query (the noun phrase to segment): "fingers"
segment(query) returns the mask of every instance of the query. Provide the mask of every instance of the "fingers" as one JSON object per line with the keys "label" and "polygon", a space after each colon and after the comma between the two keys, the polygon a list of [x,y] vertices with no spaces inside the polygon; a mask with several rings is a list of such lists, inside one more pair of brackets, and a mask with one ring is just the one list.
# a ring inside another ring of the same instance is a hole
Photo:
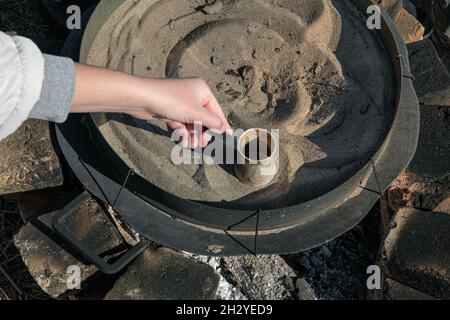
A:
{"label": "fingers", "polygon": [[169,127],[175,131],[179,137],[180,143],[183,148],[188,148],[190,143],[190,133],[185,125],[181,123],[174,121],[169,120],[165,120],[165,121]]}
{"label": "fingers", "polygon": [[225,124],[224,124],[223,120],[220,116],[204,107],[200,107],[197,111],[195,117],[195,122],[199,122],[205,127],[212,130],[217,130],[223,132]]}
{"label": "fingers", "polygon": [[207,131],[203,133],[202,138],[202,142],[201,147],[204,148],[211,142],[212,138],[212,137]]}
{"label": "fingers", "polygon": [[230,125],[224,114],[222,109],[215,96],[211,93],[210,95],[203,105],[204,108],[219,117],[222,121],[222,125],[220,128],[216,128],[208,127],[208,128],[213,130],[215,129],[219,131],[219,133],[227,132],[232,130]]}
{"label": "fingers", "polygon": [[180,139],[180,143],[183,148],[195,148],[200,147],[205,148],[211,140],[212,136],[206,132],[201,132],[203,131],[194,125],[186,125],[179,122],[169,120],[165,120],[169,127],[176,131]]}
{"label": "fingers", "polygon": [[[189,87],[192,93],[192,97],[179,98],[179,103],[183,106],[181,114],[173,113],[170,118],[171,119],[166,121],[171,128],[175,130],[185,131],[180,134],[183,147],[187,148],[206,147],[212,138],[212,133],[203,132],[205,128],[215,133],[232,133],[231,127],[226,118],[222,109],[213,93],[204,81],[200,79],[189,79],[179,83]],[[199,104],[197,99],[200,96],[202,97]],[[198,129],[195,124],[199,123],[201,124]]]}

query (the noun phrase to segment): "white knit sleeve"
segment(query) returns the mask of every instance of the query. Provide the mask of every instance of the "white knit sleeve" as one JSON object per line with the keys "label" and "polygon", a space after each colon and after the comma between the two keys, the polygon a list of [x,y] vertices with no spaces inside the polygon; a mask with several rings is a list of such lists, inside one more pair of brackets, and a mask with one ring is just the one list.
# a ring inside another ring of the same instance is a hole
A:
{"label": "white knit sleeve", "polygon": [[0,32],[0,141],[19,128],[28,117],[32,109],[39,99],[44,77],[44,59],[42,54],[38,47],[30,40],[22,37],[12,37]]}

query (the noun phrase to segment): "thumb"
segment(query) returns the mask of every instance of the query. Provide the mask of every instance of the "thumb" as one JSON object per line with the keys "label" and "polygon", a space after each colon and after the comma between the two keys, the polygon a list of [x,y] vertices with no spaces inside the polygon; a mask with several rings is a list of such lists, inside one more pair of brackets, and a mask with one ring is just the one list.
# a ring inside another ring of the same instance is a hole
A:
{"label": "thumb", "polygon": [[198,119],[196,119],[196,121],[200,121],[204,127],[205,127],[212,130],[218,130],[221,132],[225,131],[224,130],[224,124],[221,118],[217,115],[213,113],[205,108],[203,108],[203,107],[199,109],[198,114]]}

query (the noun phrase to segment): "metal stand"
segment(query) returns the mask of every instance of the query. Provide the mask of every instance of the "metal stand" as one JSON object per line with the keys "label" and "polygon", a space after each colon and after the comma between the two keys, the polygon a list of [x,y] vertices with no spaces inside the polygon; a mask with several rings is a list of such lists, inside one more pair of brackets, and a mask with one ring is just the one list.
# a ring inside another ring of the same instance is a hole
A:
{"label": "metal stand", "polygon": [[[67,205],[58,213],[54,217],[52,223],[54,229],[63,240],[70,245],[85,259],[98,267],[100,271],[106,274],[115,274],[119,272],[127,266],[132,261],[142,253],[150,244],[142,240],[137,244],[131,248],[117,261],[111,264],[108,263],[101,258],[97,253],[84,243],[78,239],[76,237],[73,232],[64,225],[64,220],[73,214],[87,201],[92,197],[86,190]],[[113,210],[132,172],[130,171],[112,205]]]}

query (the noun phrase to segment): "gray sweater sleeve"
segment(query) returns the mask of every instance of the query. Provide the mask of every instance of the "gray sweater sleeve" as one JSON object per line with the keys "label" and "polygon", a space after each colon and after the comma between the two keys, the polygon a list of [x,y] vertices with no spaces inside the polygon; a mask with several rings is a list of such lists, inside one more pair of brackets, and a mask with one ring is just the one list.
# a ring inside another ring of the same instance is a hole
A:
{"label": "gray sweater sleeve", "polygon": [[71,59],[48,55],[44,55],[45,62],[44,65],[44,78],[41,91],[40,98],[33,108],[29,116],[31,118],[46,120],[59,123],[64,122],[67,118],[71,108],[75,90],[75,81],[76,77],[75,64]]}

